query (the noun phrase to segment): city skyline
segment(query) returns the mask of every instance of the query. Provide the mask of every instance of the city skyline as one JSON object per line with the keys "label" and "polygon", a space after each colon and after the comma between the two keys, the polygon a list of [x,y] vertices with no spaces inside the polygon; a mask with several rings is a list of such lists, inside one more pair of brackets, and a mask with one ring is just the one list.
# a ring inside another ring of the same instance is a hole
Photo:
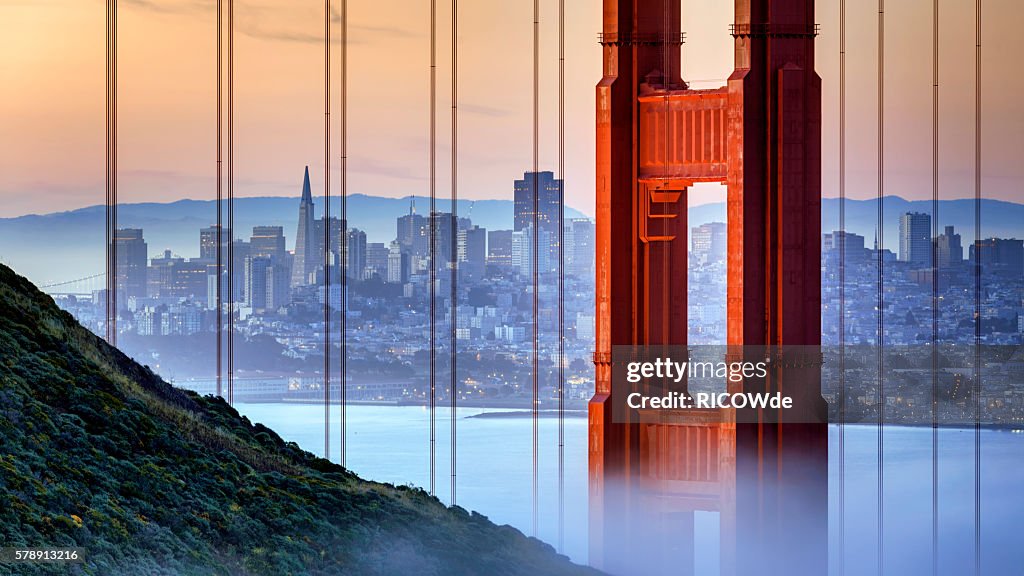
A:
{"label": "city skyline", "polygon": [[[254,225],[250,241],[236,240],[236,301],[256,312],[271,313],[293,301],[290,291],[318,283],[323,271],[323,217],[312,220],[313,203],[305,176],[298,209],[300,222],[307,217],[314,233],[307,248],[317,255],[302,282],[289,271],[295,264],[299,246],[289,252],[282,226]],[[120,247],[117,272],[121,303],[130,303],[129,297],[201,299],[206,294],[205,309],[214,308],[213,282],[201,279],[214,269],[216,225],[199,229],[198,257],[184,258],[164,250],[163,255],[149,258],[142,228],[120,228],[115,238]],[[901,228],[899,252],[875,246],[868,250],[866,237],[849,231],[827,231],[822,238],[823,266],[840,247],[840,235],[845,235],[846,259],[854,266],[872,265],[880,258],[889,266],[898,261],[906,267],[911,283],[930,282],[933,252],[944,284],[949,284],[949,273],[964,275],[970,270],[960,265],[975,260],[976,242],[964,246],[954,226],[947,226],[934,238],[929,213],[907,212],[894,215]],[[394,240],[367,243],[365,233],[357,228],[344,227],[349,237],[349,254],[343,257],[350,278],[405,285],[406,297],[411,296],[429,268],[429,253],[426,249],[429,228],[436,227],[439,240],[450,241],[451,213],[439,212],[423,217],[411,202],[408,214],[396,217]],[[520,230],[488,230],[473,224],[470,218],[459,218],[457,254],[439,242],[437,257],[442,264],[457,255],[460,274],[471,286],[499,270],[527,277],[532,273],[531,234],[532,203],[524,201],[529,194],[525,192],[521,202],[513,206],[513,221],[524,227]],[[720,221],[693,225],[689,247],[692,259],[691,272],[698,269],[700,281],[714,286],[725,279],[726,225]],[[1024,240],[986,237],[981,240],[983,269],[1014,282],[1024,272]],[[592,279],[593,221],[572,218],[565,223],[566,271],[589,283]],[[695,304],[694,315],[705,339],[721,337],[712,327],[723,325],[722,302],[715,302],[713,289]],[[335,237],[340,233],[342,223],[331,220]],[[531,180],[529,171],[515,185]],[[541,235],[541,254],[548,239]],[[339,243],[331,252],[343,250]]]}
{"label": "city skyline", "polygon": [[[299,195],[284,218],[298,217],[295,239],[286,236],[284,226],[255,223],[247,240],[244,229],[220,230],[214,225],[196,226],[187,258],[164,250],[149,257],[144,228],[118,229],[119,247],[117,329],[124,349],[179,385],[201,392],[216,384],[206,342],[217,333],[217,236],[233,238],[233,294],[225,293],[219,303],[235,317],[237,398],[272,400],[315,398],[324,385],[314,368],[325,353],[316,336],[324,333],[325,304],[333,326],[341,312],[340,261],[345,262],[349,285],[346,314],[351,315],[345,352],[353,359],[387,352],[398,357],[366,371],[355,364],[350,373],[361,385],[352,392],[352,399],[423,402],[425,381],[422,350],[427,346],[430,254],[426,248],[432,227],[438,238],[437,264],[442,272],[457,259],[458,281],[456,301],[438,296],[438,326],[455,324],[452,334],[460,347],[477,351],[476,359],[461,369],[460,397],[467,402],[517,402],[528,389],[529,365],[521,361],[536,321],[545,347],[553,345],[556,293],[544,287],[536,313],[524,306],[521,297],[529,283],[531,246],[521,240],[513,245],[513,222],[531,218],[532,203],[508,204],[508,230],[489,230],[473,223],[470,210],[456,222],[451,212],[416,213],[414,205],[393,220],[394,239],[388,242],[367,242],[366,233],[333,217],[316,216],[305,170]],[[581,407],[591,391],[586,359],[593,335],[590,296],[592,292],[594,225],[589,219],[574,218],[567,222],[565,288],[573,297],[566,324],[570,401]],[[103,288],[84,294],[55,294],[57,301],[93,331],[103,331]],[[554,395],[554,359],[544,358],[542,384],[546,395]],[[330,225],[333,236],[348,235],[347,247],[330,241],[331,258],[325,260],[324,225]],[[438,274],[439,295],[448,295],[449,275]],[[558,268],[541,270],[547,287]],[[389,378],[379,381],[381,373],[406,379],[400,386]],[[559,213],[560,196],[545,209]],[[398,334],[403,343],[399,352],[390,342]],[[340,343],[333,343],[328,355],[340,354]],[[327,273],[333,279],[329,289],[323,284]],[[291,272],[304,262],[303,274]],[[456,226],[455,249],[449,247]],[[316,256],[307,261],[305,251]]]}
{"label": "city skyline", "polygon": [[[482,279],[489,265],[528,275],[532,272],[532,206],[523,182],[532,181],[533,173],[527,172],[514,183],[519,201],[511,206],[513,229],[490,229],[475,225],[469,216],[459,217],[456,224],[453,213],[439,210],[424,216],[416,212],[414,200],[410,200],[409,213],[395,218],[395,236],[383,242],[367,242],[367,233],[334,216],[316,215],[316,203],[311,193],[308,166],[303,172],[293,247],[290,251],[284,227],[263,222],[252,225],[249,240],[242,238],[242,231],[213,224],[199,228],[198,250],[187,258],[166,248],[150,259],[143,227],[118,227],[114,241],[118,245],[117,286],[122,307],[132,298],[169,296],[201,299],[205,293],[207,308],[214,309],[216,284],[209,276],[216,274],[217,262],[231,250],[235,257],[231,267],[225,259],[224,268],[234,267],[236,300],[254,308],[272,311],[293,300],[287,292],[320,283],[330,260],[331,277],[335,277],[340,262],[345,262],[347,276],[356,280],[380,279],[388,283],[405,283],[411,277],[427,273],[432,256],[441,270],[456,260],[460,274],[475,282]],[[590,273],[593,263],[593,220],[573,218],[564,223],[567,244],[564,256],[568,272],[578,276]],[[560,192],[544,199],[541,219],[545,223],[538,241],[543,243],[541,273],[557,272],[558,245],[546,250],[556,236],[562,203]],[[330,228],[331,246],[326,247],[325,226]],[[428,248],[431,235],[435,238],[435,255]],[[554,184],[549,171],[537,175]],[[218,257],[217,238],[224,242]],[[341,243],[342,234],[347,235],[348,243]],[[263,304],[269,301],[281,304],[274,306]]]}

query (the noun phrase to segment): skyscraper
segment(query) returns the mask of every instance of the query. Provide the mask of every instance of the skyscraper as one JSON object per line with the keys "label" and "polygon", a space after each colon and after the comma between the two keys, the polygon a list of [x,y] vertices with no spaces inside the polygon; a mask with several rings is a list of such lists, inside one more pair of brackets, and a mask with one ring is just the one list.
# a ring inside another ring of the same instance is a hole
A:
{"label": "skyscraper", "polygon": [[492,265],[507,266],[512,266],[512,230],[492,230],[488,232],[488,248],[487,263]]}
{"label": "skyscraper", "polygon": [[960,234],[954,233],[954,226],[946,226],[943,234],[935,238],[937,262],[938,267],[943,268],[959,265],[963,260],[963,248]]}
{"label": "skyscraper", "polygon": [[980,262],[982,269],[988,273],[994,273],[1017,279],[1024,276],[1024,241],[1016,239],[1003,239],[995,237],[982,240],[970,246],[969,254],[972,262]]}
{"label": "skyscraper", "polygon": [[147,296],[152,297],[159,297],[167,295],[169,288],[172,284],[172,276],[175,266],[179,264],[184,263],[185,259],[179,256],[174,256],[171,250],[165,250],[161,255],[151,259],[147,272]]}
{"label": "skyscraper", "polygon": [[388,283],[403,283],[408,280],[409,272],[409,255],[397,241],[390,243],[387,265],[387,274],[386,279]]}
{"label": "skyscraper", "polygon": [[148,247],[143,238],[143,229],[126,228],[116,230],[114,238],[116,249],[115,272],[119,306],[125,308],[128,304],[127,299],[131,297],[137,297],[141,298],[146,296],[147,282]]}
{"label": "skyscraper", "polygon": [[866,249],[865,241],[865,237],[848,231],[835,231],[823,235],[823,251],[830,251],[839,250],[843,244],[847,253],[854,252],[858,253]]}
{"label": "skyscraper", "polygon": [[[311,242],[315,245],[316,255],[314,266],[314,270],[318,270],[323,267],[325,246],[324,227],[326,222],[329,227],[330,240],[331,262],[335,265],[338,261],[337,259],[342,250],[343,230],[347,229],[344,222],[339,217],[329,217],[326,219],[322,217],[313,221],[313,239]],[[341,273],[334,270],[335,275]]]}
{"label": "skyscraper", "polygon": [[727,248],[727,227],[725,223],[719,222],[710,222],[692,228],[691,235],[692,251],[697,263],[701,265],[725,261]]}
{"label": "skyscraper", "polygon": [[[512,265],[523,275],[531,275],[534,270],[534,253],[533,248],[534,232],[532,227],[527,227],[522,230],[512,232]],[[551,238],[547,230],[541,229],[536,238],[537,246],[537,260],[536,264],[538,272],[548,272],[552,270],[550,255]]]}
{"label": "skyscraper", "polygon": [[288,267],[281,263],[273,262],[267,271],[266,298],[267,310],[275,310],[290,303],[291,302],[290,271]]}
{"label": "skyscraper", "polygon": [[566,227],[566,246],[565,250],[566,272],[571,275],[592,280],[594,272],[593,268],[595,247],[594,242],[595,223],[588,219],[571,219]]}
{"label": "skyscraper", "polygon": [[287,267],[268,256],[252,256],[246,259],[245,270],[245,289],[244,302],[256,312],[275,310],[288,303],[290,292]]}
{"label": "skyscraper", "polygon": [[348,237],[348,241],[343,251],[348,253],[343,254],[344,260],[346,264],[346,273],[349,279],[363,280],[366,266],[367,246],[366,233],[358,229],[351,229],[347,231]]}
{"label": "skyscraper", "polygon": [[406,252],[415,256],[423,256],[427,254],[429,249],[429,240],[426,219],[415,211],[414,199],[410,204],[409,214],[398,217],[396,224],[396,238],[398,242]]}
{"label": "skyscraper", "polygon": [[561,212],[563,200],[563,180],[555,179],[553,172],[543,171],[538,173],[526,172],[522,180],[516,180],[514,184],[514,231],[520,231],[534,224],[534,185],[540,190],[537,196],[537,228],[546,234],[549,240],[547,260],[552,263],[558,261],[558,242]]}
{"label": "skyscraper", "polygon": [[[180,257],[173,256],[170,250],[166,250],[161,256],[151,259],[147,274],[148,296],[162,298],[187,298],[194,297],[201,302],[205,302],[209,296],[207,293],[210,276],[215,277],[215,266],[203,258],[194,258],[188,261]],[[214,304],[210,308],[215,307],[215,293],[213,299]]]}
{"label": "skyscraper", "polygon": [[[827,255],[833,254],[837,257],[844,256],[847,261],[858,261],[866,259],[869,256],[865,246],[865,237],[848,231],[834,231],[823,235],[822,251]],[[842,248],[846,251],[842,254],[838,251]]]}
{"label": "skyscraper", "polygon": [[[233,274],[232,281],[233,297],[235,301],[241,301],[244,295],[244,279],[245,261],[250,255],[250,250],[251,246],[249,242],[238,239],[234,239],[232,243],[233,263]],[[224,288],[224,295],[228,294],[226,285]]]}
{"label": "skyscraper", "polygon": [[[451,212],[434,212],[429,219],[428,226],[433,227],[436,245],[436,265],[438,269],[446,269],[453,257],[457,256],[457,246],[453,246],[453,239],[457,244],[457,237],[452,239],[453,227],[457,236],[458,230],[467,228],[471,225],[468,218],[459,218],[457,224]],[[429,239],[427,245],[429,251]]]}
{"label": "skyscraper", "polygon": [[[216,262],[218,226],[216,224],[200,229],[200,258],[207,261]],[[226,247],[231,238],[232,230],[223,226],[222,239],[222,244],[225,247],[222,252],[224,258],[228,257]]]}
{"label": "skyscraper", "polygon": [[378,276],[381,278],[386,278],[387,274],[388,259],[389,251],[387,246],[383,243],[372,243],[368,242],[366,246],[366,269],[363,276],[368,279]]}
{"label": "skyscraper", "polygon": [[243,301],[247,305],[255,310],[261,310],[266,308],[267,271],[271,264],[271,258],[260,256],[246,258],[245,267],[245,288]]}
{"label": "skyscraper", "polygon": [[280,263],[285,262],[286,244],[282,226],[254,226],[250,240],[250,255],[253,257],[269,257]]}
{"label": "skyscraper", "polygon": [[535,180],[540,192],[538,200],[538,223],[540,229],[557,232],[558,221],[563,195],[563,180],[555,179],[553,172],[546,171],[535,173],[526,171],[522,180],[515,180],[514,187],[514,231],[522,230],[533,223],[534,199],[533,189]]}
{"label": "skyscraper", "polygon": [[309,283],[310,274],[315,272],[319,263],[317,257],[318,249],[316,240],[314,236],[315,231],[314,218],[314,206],[312,198],[308,167],[306,166],[304,175],[296,236],[293,266],[291,282],[292,286],[305,285]]}
{"label": "skyscraper", "polygon": [[900,215],[899,228],[899,260],[920,266],[931,266],[931,215],[924,213],[908,212]]}
{"label": "skyscraper", "polygon": [[468,278],[478,279],[482,277],[486,267],[486,244],[487,230],[478,226],[466,229],[459,229],[458,234],[457,256],[461,272]]}

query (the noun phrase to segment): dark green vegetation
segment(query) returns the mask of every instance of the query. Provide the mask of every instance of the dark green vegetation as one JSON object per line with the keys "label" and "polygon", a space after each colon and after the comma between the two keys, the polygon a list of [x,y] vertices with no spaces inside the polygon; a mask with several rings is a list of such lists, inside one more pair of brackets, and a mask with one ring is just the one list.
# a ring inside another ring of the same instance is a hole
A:
{"label": "dark green vegetation", "polygon": [[48,567],[0,566],[0,574],[364,574],[590,574],[591,570],[574,566],[543,543],[458,508],[449,509],[421,490],[368,482],[279,438],[274,432],[239,415],[222,400],[178,390],[80,326],[26,280],[0,264],[0,546],[75,546],[87,549],[87,564]]}

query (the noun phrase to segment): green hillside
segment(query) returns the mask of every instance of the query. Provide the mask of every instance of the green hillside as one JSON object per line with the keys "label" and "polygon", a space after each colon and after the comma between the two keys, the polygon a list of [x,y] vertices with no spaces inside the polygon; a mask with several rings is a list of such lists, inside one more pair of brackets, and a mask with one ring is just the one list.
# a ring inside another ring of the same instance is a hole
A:
{"label": "green hillside", "polygon": [[279,438],[271,429],[249,422],[223,401],[176,389],[83,328],[26,280],[0,264],[0,546],[79,546],[87,551],[84,565],[0,566],[0,573],[35,574],[487,574],[592,574],[591,570],[573,565],[547,545],[458,508],[449,509],[421,490],[368,482]]}

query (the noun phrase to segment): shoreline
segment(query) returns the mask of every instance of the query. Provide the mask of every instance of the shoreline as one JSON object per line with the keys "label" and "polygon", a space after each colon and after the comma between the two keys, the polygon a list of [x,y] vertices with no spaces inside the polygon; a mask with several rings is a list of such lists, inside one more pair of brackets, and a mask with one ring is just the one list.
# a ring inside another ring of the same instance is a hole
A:
{"label": "shoreline", "polygon": [[[464,418],[503,419],[531,418],[533,414],[530,407],[519,402],[466,402],[459,403],[458,408],[488,410],[492,411],[468,415]],[[348,400],[345,406],[383,406],[428,408],[428,404],[421,402],[390,400]],[[315,399],[240,399],[235,404],[265,404],[322,406],[324,401]],[[1015,433],[1024,433],[1024,423],[1017,424],[1005,423],[981,423],[978,427],[983,430],[1005,431]],[[563,416],[574,419],[588,417],[587,403],[574,402],[572,406],[564,409]],[[928,429],[933,427],[931,423],[885,422],[885,427]],[[939,423],[936,428],[943,430],[962,430],[969,431],[975,428],[974,423]],[[840,426],[877,427],[879,423],[871,421],[844,422],[828,422],[827,426]],[[557,408],[541,408],[537,415],[542,418],[555,418],[559,415]],[[438,408],[449,409],[450,405],[446,402],[437,404]],[[340,406],[340,401],[332,399],[331,406]]]}
{"label": "shoreline", "polygon": [[[503,402],[499,401],[459,401],[457,408],[465,408],[495,410],[503,410],[502,414],[512,415],[523,413],[527,415],[532,414],[528,399]],[[307,398],[253,398],[249,399],[236,397],[236,404],[318,405],[323,406],[323,399]],[[428,408],[429,404],[425,402],[402,400],[346,400],[346,406],[378,406],[417,407]],[[587,414],[587,402],[573,402],[571,406],[565,406],[565,414]],[[539,412],[557,415],[557,407],[541,408]],[[438,401],[435,407],[442,408],[451,408],[447,398],[444,402]],[[340,400],[332,398],[330,405],[335,406],[340,406]],[[499,414],[494,411],[487,414]]]}

